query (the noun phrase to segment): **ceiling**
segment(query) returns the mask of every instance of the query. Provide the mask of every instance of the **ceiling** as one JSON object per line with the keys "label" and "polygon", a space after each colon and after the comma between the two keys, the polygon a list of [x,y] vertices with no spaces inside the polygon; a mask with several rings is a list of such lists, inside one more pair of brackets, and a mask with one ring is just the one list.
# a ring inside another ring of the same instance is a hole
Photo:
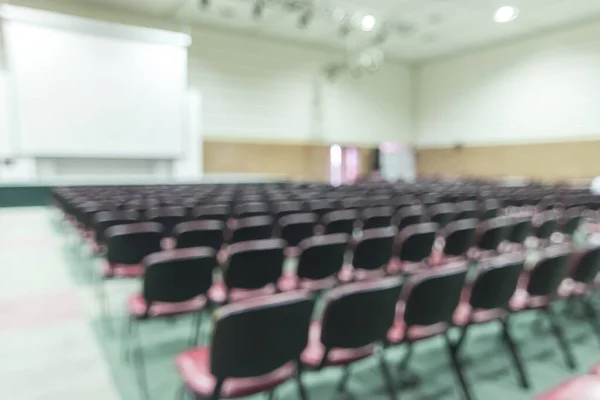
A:
{"label": "ceiling", "polygon": [[[257,0],[210,0],[207,7],[200,7],[201,0],[80,0],[160,17],[207,26],[216,26],[262,37],[276,37],[337,47],[358,48],[377,46],[389,57],[412,61],[418,61],[489,45],[519,37],[528,36],[594,19],[600,19],[600,0],[262,0],[266,4],[259,18],[252,14]],[[511,5],[519,8],[520,14],[516,20],[503,24],[495,23],[492,18],[495,10],[502,5]],[[365,32],[355,26],[356,16],[370,14],[376,17],[376,25],[372,32]],[[306,27],[299,27],[300,16],[313,4],[311,20]],[[352,27],[346,36],[341,35],[340,30],[344,24]],[[346,16],[341,22],[333,16],[336,9],[335,17]],[[283,6],[295,2],[296,8]]]}

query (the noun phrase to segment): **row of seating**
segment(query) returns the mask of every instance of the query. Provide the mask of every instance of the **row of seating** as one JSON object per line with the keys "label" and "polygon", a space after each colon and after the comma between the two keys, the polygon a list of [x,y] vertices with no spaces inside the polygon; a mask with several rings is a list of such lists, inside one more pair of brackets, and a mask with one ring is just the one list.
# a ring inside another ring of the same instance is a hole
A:
{"label": "row of seating", "polygon": [[[526,310],[535,310],[546,316],[550,322],[553,334],[569,368],[576,368],[576,362],[552,306],[555,301],[567,298],[578,299],[587,307],[592,307],[588,297],[600,268],[600,247],[594,246],[574,254],[567,243],[546,248],[540,260],[528,268],[522,254],[506,254],[484,261],[477,269],[477,277],[472,281],[467,280],[468,269],[464,261],[446,264],[442,267],[415,275],[406,281],[393,277],[351,283],[332,290],[325,297],[325,306],[321,319],[312,322],[314,298],[308,291],[294,291],[242,300],[223,307],[216,314],[210,347],[191,348],[179,355],[176,363],[186,389],[202,398],[237,397],[274,389],[285,380],[296,377],[302,398],[308,398],[301,380],[301,372],[333,366],[344,366],[377,354],[390,396],[394,397],[394,385],[383,352],[378,351],[378,344],[384,347],[404,345],[410,349],[419,341],[440,335],[444,337],[458,381],[467,399],[474,399],[460,363],[460,351],[464,346],[468,330],[478,324],[496,321],[502,326],[504,339],[521,387],[528,388],[531,383],[510,329],[513,314]],[[208,304],[209,292],[213,284],[213,268],[217,264],[215,251],[206,248],[179,250],[155,254],[146,258],[143,291],[130,299],[129,310],[132,321],[169,316],[184,312],[200,311]],[[200,321],[197,317],[193,329],[195,336],[189,343],[197,343]],[[459,339],[454,340],[448,333],[453,326],[460,329]],[[598,323],[594,308],[588,320],[596,330]],[[344,389],[350,371],[347,367],[339,389]],[[412,353],[409,349],[406,362]]]}

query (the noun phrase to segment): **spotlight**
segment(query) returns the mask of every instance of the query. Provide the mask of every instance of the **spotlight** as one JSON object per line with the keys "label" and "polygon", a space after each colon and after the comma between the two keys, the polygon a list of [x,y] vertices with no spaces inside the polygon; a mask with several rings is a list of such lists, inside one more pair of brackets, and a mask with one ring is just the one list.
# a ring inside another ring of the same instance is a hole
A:
{"label": "spotlight", "polygon": [[519,14],[519,10],[512,6],[503,6],[496,11],[494,15],[494,21],[498,23],[504,23],[512,21],[517,18]]}
{"label": "spotlight", "polygon": [[314,12],[312,8],[307,8],[301,15],[297,25],[301,28],[306,28],[309,24],[313,18]]}
{"label": "spotlight", "polygon": [[265,2],[264,0],[256,0],[254,6],[253,11],[253,15],[255,19],[258,19],[262,17],[264,12]]}
{"label": "spotlight", "polygon": [[363,16],[360,22],[360,28],[365,31],[372,31],[376,23],[376,20],[374,16],[368,14]]}

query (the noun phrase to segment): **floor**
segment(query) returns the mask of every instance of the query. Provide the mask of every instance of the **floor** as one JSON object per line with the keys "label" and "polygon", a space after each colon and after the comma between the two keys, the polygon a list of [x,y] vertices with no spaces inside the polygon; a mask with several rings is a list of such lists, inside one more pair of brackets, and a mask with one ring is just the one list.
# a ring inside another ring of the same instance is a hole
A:
{"label": "floor", "polygon": [[[139,400],[139,394],[133,370],[122,354],[121,339],[126,298],[138,289],[138,283],[130,281],[113,281],[106,286],[109,299],[110,319],[101,319],[97,299],[96,271],[100,266],[98,260],[93,260],[65,225],[61,223],[53,211],[45,208],[14,208],[0,210],[0,398],[14,400]],[[478,399],[495,400],[519,400],[530,399],[571,375],[585,373],[600,357],[600,345],[588,325],[571,316],[562,318],[579,364],[579,370],[571,374],[565,367],[553,338],[544,324],[532,324],[534,315],[523,313],[515,317],[515,332],[534,386],[529,392],[520,390],[496,325],[492,324],[476,327],[469,337],[463,356],[468,378]],[[152,400],[174,399],[179,383],[173,365],[173,356],[185,348],[191,321],[187,316],[174,320],[144,322],[141,331]],[[417,345],[410,367],[422,383],[417,386],[398,390],[402,400],[460,399],[442,340],[433,339]],[[335,394],[336,381],[342,376],[339,368],[333,368],[305,374],[305,382],[310,391],[311,399],[360,399],[379,400],[387,399],[375,360],[365,360],[354,367],[347,394]],[[277,399],[298,399],[296,389],[292,383],[281,386],[277,393]],[[396,369],[405,349],[397,347],[386,352],[389,361]],[[210,328],[205,322],[204,337]]]}

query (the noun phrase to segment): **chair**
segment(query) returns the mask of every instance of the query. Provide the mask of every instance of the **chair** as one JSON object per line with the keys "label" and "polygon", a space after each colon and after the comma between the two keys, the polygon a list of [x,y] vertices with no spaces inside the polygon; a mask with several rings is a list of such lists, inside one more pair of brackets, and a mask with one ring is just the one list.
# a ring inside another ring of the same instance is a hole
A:
{"label": "chair", "polygon": [[423,263],[431,256],[432,251],[439,227],[436,223],[419,223],[421,224],[412,225],[405,228],[397,235],[394,252],[397,257],[397,261],[393,261],[388,270],[391,273],[412,273],[416,272],[423,267]]}
{"label": "chair", "polygon": [[290,292],[267,297],[251,299],[222,307],[217,311],[212,334],[211,347],[201,347],[188,350],[176,356],[176,367],[184,384],[180,399],[189,391],[194,397],[215,400],[222,398],[236,398],[269,391],[271,399],[277,386],[295,377],[301,400],[307,400],[307,396],[301,380],[300,356],[308,342],[308,332],[315,301],[308,292]]}
{"label": "chair", "polygon": [[175,238],[176,242],[175,247],[179,249],[197,247],[208,247],[213,249],[218,252],[224,244],[224,222],[217,220],[200,220],[196,221],[184,222],[177,225],[174,230]]}
{"label": "chair", "polygon": [[569,245],[564,244],[547,247],[543,252],[542,256],[531,270],[525,283],[519,285],[510,303],[510,308],[514,312],[533,310],[543,313],[549,320],[553,334],[557,340],[567,366],[574,370],[576,366],[576,362],[562,330],[557,320],[557,316],[550,304],[559,297],[559,287],[567,276],[571,254]]}
{"label": "chair", "polygon": [[399,231],[401,231],[408,226],[417,224],[423,221],[424,217],[424,212],[423,207],[419,205],[414,205],[416,206],[411,206],[402,208],[398,210],[393,219],[394,223]]}
{"label": "chair", "polygon": [[439,225],[439,227],[443,228],[449,223],[455,219],[455,206],[450,203],[440,203],[432,206],[428,211],[430,217],[430,221]]}
{"label": "chair", "polygon": [[229,247],[229,259],[223,267],[223,281],[225,285],[223,294],[217,294],[215,298],[228,302],[236,301],[257,295],[274,293],[277,289],[277,284],[282,275],[283,267],[285,242],[280,239],[264,239],[235,243]]}
{"label": "chair", "polygon": [[455,325],[461,327],[460,339],[452,346],[457,358],[466,340],[469,329],[474,325],[497,321],[502,325],[502,337],[509,350],[513,363],[518,373],[520,385],[526,389],[530,387],[529,380],[525,372],[522,360],[510,331],[510,314],[509,303],[514,294],[525,263],[524,255],[517,253],[512,253],[484,261],[478,270],[478,274],[473,283],[463,289],[463,294],[461,302],[454,314],[453,320]]}
{"label": "chair", "polygon": [[230,237],[229,243],[235,243],[256,240],[272,238],[273,228],[272,218],[268,216],[257,216],[255,217],[249,217],[240,219],[236,221]]}
{"label": "chair", "polygon": [[302,213],[304,212],[304,208],[302,203],[298,201],[282,201],[275,204],[274,210],[274,214],[275,220],[279,220],[281,218],[291,214]]}
{"label": "chair", "polygon": [[600,324],[598,321],[598,313],[591,299],[591,295],[595,287],[596,280],[600,271],[600,245],[588,245],[574,254],[570,261],[571,265],[569,274],[569,278],[563,281],[559,289],[559,296],[562,298],[568,298],[568,303],[573,304],[579,302],[583,307],[585,319],[591,326],[600,342]]}
{"label": "chair", "polygon": [[334,286],[338,283],[338,275],[342,268],[346,251],[349,243],[350,237],[345,234],[333,234],[316,236],[303,240],[299,245],[299,260],[295,276],[288,277],[284,276],[283,280],[288,279],[288,286],[295,289],[300,288],[315,291],[328,289]]}
{"label": "chair", "polygon": [[352,235],[354,231],[354,226],[358,216],[357,210],[349,209],[347,210],[333,211],[327,214],[323,218],[323,224],[325,227],[325,235],[342,233],[343,234]]}
{"label": "chair", "polygon": [[[328,366],[344,366],[344,372],[343,376],[337,387],[338,392],[344,391],[351,372],[350,367],[353,363],[364,359],[374,354],[377,350],[376,346],[385,341],[387,331],[391,328],[394,318],[396,304],[401,288],[401,282],[393,277],[375,281],[353,283],[333,290],[327,294],[322,319],[311,324],[308,345],[301,355],[302,364],[307,368],[314,370],[318,370]],[[378,351],[379,364],[391,399],[396,398],[389,369],[383,353]]]}
{"label": "chair", "polygon": [[197,206],[193,211],[193,215],[194,219],[199,220],[218,220],[224,222],[228,221],[229,215],[229,206],[225,204],[213,204],[215,205]]}
{"label": "chair", "polygon": [[560,231],[564,234],[570,237],[577,231],[581,223],[583,216],[584,211],[583,207],[573,207],[566,210],[563,218],[560,224]]}
{"label": "chair", "polygon": [[383,228],[391,226],[392,215],[393,211],[392,207],[386,206],[381,206],[377,207],[368,208],[363,211],[362,217],[363,225],[362,229],[364,230],[376,228]]}
{"label": "chair", "polygon": [[200,330],[201,318],[200,313],[208,303],[207,294],[212,284],[214,269],[217,265],[215,251],[210,248],[205,247],[200,248],[177,250],[170,250],[152,254],[143,259],[143,263],[145,268],[142,292],[135,294],[128,299],[128,311],[129,317],[126,326],[124,341],[127,359],[130,349],[131,338],[135,340],[135,353],[134,362],[139,386],[145,399],[149,398],[143,354],[139,337],[138,321],[166,317],[171,317],[192,312],[196,313],[193,324],[188,346],[197,345]]}
{"label": "chair", "polygon": [[475,244],[477,223],[479,222],[475,219],[463,219],[450,223],[445,229],[445,241],[443,249],[443,259],[451,258],[465,257],[469,249]]}
{"label": "chair", "polygon": [[237,219],[243,219],[253,217],[266,216],[270,214],[266,203],[258,202],[251,202],[247,203],[243,203],[239,204],[235,207],[234,214]]}
{"label": "chair", "polygon": [[287,244],[287,246],[292,248],[297,247],[300,242],[305,239],[313,236],[317,219],[316,215],[311,213],[304,213],[300,214],[292,214],[281,218],[278,222],[276,231],[278,231],[275,236],[280,236]]}
{"label": "chair", "polygon": [[[558,217],[556,212],[552,210],[553,211],[547,211],[542,213],[537,216],[538,218],[534,219],[535,233],[536,237],[541,240],[545,242],[549,241],[552,234],[558,230]],[[535,220],[539,218],[539,222],[536,225]]]}
{"label": "chair", "polygon": [[143,275],[142,260],[147,256],[153,253],[162,251],[161,245],[164,229],[160,224],[153,222],[134,223],[133,224],[113,226],[107,230],[105,234],[107,242],[106,263],[103,273],[105,278],[118,277],[138,277]]}
{"label": "chair", "polygon": [[149,209],[146,214],[149,221],[159,223],[164,226],[166,236],[172,236],[174,232],[173,231],[176,225],[180,223],[185,221],[186,217],[186,212],[184,207],[176,206],[172,206],[170,207],[166,207]]}
{"label": "chair", "polygon": [[470,219],[478,219],[478,210],[476,201],[463,201],[463,202],[456,204],[456,215],[454,221],[458,221]]}
{"label": "chair", "polygon": [[477,232],[475,242],[475,247],[476,246],[474,258],[479,259],[486,256],[491,256],[497,254],[500,244],[506,240],[512,227],[509,217],[496,217],[483,221],[477,228]]}
{"label": "chair", "polygon": [[412,355],[414,343],[440,335],[444,335],[448,352],[455,372],[465,396],[469,400],[473,399],[470,392],[454,349],[454,344],[448,334],[453,319],[453,315],[459,303],[467,272],[466,263],[462,261],[449,264],[440,269],[432,270],[413,275],[403,287],[394,324],[387,334],[387,345],[401,345],[406,344],[408,348],[405,356],[401,363],[401,368],[406,369]]}
{"label": "chair", "polygon": [[516,217],[513,221],[507,240],[513,244],[517,244],[522,246],[527,238],[532,234],[533,230],[533,226],[532,222],[531,217]]}
{"label": "chair", "polygon": [[106,244],[105,231],[112,226],[130,224],[139,222],[138,217],[138,213],[134,211],[102,211],[95,214],[93,226],[94,226],[95,236],[95,242],[98,246],[102,246]]}
{"label": "chair", "polygon": [[483,203],[481,208],[480,217],[481,221],[486,221],[493,218],[498,218],[501,207],[501,202],[496,199],[486,199]]}
{"label": "chair", "polygon": [[364,230],[362,236],[354,248],[352,260],[352,266],[354,270],[353,278],[370,277],[374,276],[377,277],[385,275],[387,266],[391,260],[395,235],[396,231],[392,226],[385,228],[379,228]]}

